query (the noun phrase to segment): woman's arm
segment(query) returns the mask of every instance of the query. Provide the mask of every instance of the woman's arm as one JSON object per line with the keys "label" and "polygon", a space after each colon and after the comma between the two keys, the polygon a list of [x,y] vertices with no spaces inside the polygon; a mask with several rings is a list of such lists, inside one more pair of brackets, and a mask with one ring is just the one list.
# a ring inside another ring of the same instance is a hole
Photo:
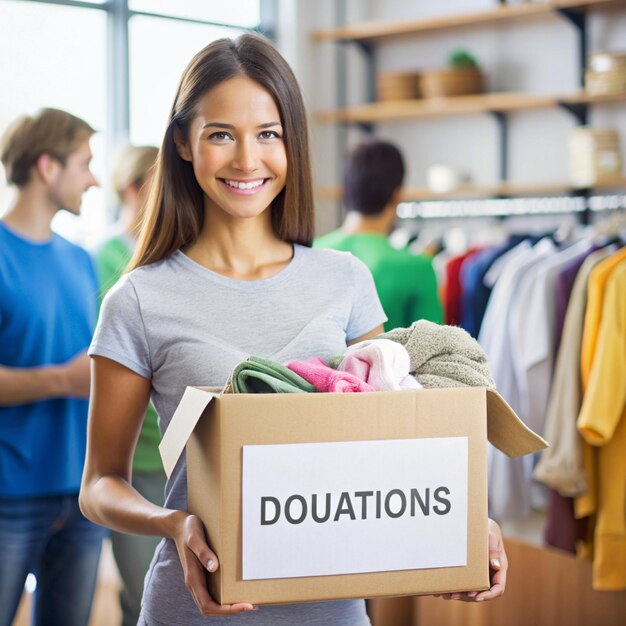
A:
{"label": "woman's arm", "polygon": [[381,325],[375,328],[363,335],[357,338],[351,340],[347,342],[347,345],[350,346],[359,342],[374,338],[384,332],[384,327],[381,323]]}
{"label": "woman's arm", "polygon": [[197,517],[186,512],[162,508],[143,498],[130,484],[132,458],[150,396],[150,382],[122,365],[104,357],[94,357],[92,361],[92,384],[90,401],[87,452],[80,496],[80,506],[85,516],[97,523],[115,530],[137,534],[165,536],[174,540],[181,560],[186,585],[202,615],[224,615],[255,609],[251,604],[219,605],[210,596],[206,587],[206,571],[215,572],[219,565],[217,557],[207,544],[203,524]]}

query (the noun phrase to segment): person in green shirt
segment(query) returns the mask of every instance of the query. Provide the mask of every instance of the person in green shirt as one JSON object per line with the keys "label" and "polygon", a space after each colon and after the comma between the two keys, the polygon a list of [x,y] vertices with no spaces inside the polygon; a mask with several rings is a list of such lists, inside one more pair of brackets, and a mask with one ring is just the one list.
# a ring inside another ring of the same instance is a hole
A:
{"label": "person in green shirt", "polygon": [[[137,147],[131,146],[126,149],[119,158],[113,174],[113,186],[120,208],[119,218],[112,228],[110,235],[95,254],[100,283],[100,303],[112,286],[119,280],[130,260],[135,247],[136,238],[151,171],[159,150],[153,146]],[[122,580],[120,599],[122,611],[122,626],[136,626],[139,617],[144,580],[156,547],[160,541],[159,537],[132,535],[112,531],[111,536],[113,552]],[[160,435],[157,422],[158,416],[151,403],[145,416],[133,460],[132,477],[133,487],[148,500],[163,507],[164,491],[166,479],[158,449]]]}
{"label": "person in green shirt", "polygon": [[388,319],[384,330],[410,326],[415,320],[424,319],[438,323],[443,321],[442,308],[438,293],[436,278],[431,258],[425,255],[413,255],[406,249],[396,249],[389,243],[388,236],[395,222],[397,205],[400,199],[405,170],[403,158],[398,148],[388,142],[373,140],[359,144],[348,156],[345,168],[343,192],[345,204],[348,212],[341,228],[316,239],[313,247],[328,248],[350,252],[365,263],[372,273],[380,300]]}

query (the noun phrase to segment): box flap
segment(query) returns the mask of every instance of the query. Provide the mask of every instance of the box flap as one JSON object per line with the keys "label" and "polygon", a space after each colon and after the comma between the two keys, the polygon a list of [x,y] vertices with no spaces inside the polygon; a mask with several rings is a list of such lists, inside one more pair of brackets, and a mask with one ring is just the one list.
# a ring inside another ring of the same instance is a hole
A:
{"label": "box flap", "polygon": [[488,439],[490,443],[510,457],[517,457],[541,450],[549,446],[548,442],[526,426],[502,397],[492,389],[487,389],[487,423]]}
{"label": "box flap", "polygon": [[165,472],[169,478],[180,456],[200,417],[210,402],[217,394],[201,388],[188,386],[177,408],[159,445],[159,449]]}

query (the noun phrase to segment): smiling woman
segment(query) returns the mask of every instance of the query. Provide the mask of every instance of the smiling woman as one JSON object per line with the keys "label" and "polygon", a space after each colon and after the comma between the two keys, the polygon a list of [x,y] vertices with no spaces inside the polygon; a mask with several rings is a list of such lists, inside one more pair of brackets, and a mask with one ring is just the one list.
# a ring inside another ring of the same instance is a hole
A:
{"label": "smiling woman", "polygon": [[[210,232],[218,221],[231,222],[235,217],[260,218],[271,229],[269,207],[285,186],[287,174],[287,158],[278,108],[271,95],[258,83],[245,76],[237,76],[218,85],[200,99],[197,106],[198,113],[191,126],[186,141],[179,130],[174,135],[180,157],[193,164],[195,176],[204,193],[204,230]],[[193,250],[189,250],[189,255],[194,258]]]}
{"label": "smiling woman", "polygon": [[[246,34],[237,40],[219,39],[198,53],[185,70],[173,105],[154,174],[144,222],[132,269],[106,296],[90,353],[94,357],[88,452],[80,505],[90,519],[125,532],[164,535],[147,576],[140,623],[191,626],[213,623],[250,624],[278,626],[297,623],[331,623],[341,626],[365,626],[369,623],[362,600],[266,607],[243,619],[237,613],[256,610],[251,604],[219,605],[209,595],[205,578],[219,567],[218,556],[210,548],[200,520],[187,512],[186,462],[179,463],[168,481],[165,509],[144,501],[129,485],[128,466],[151,389],[162,432],[166,429],[187,384],[223,385],[236,364],[253,353],[286,361],[320,354],[327,357],[345,350],[346,344],[380,332],[385,318],[370,273],[354,258],[331,251],[311,249],[313,210],[306,116],[299,88],[288,64],[265,38]],[[201,616],[222,616],[214,621]]]}

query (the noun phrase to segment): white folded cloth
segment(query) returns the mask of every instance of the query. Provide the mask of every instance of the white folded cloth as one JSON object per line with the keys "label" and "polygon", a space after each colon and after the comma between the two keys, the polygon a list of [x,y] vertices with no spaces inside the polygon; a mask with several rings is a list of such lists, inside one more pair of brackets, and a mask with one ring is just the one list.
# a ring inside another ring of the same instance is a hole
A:
{"label": "white folded cloth", "polygon": [[386,339],[364,340],[347,348],[337,369],[343,371],[349,372],[366,382],[378,391],[410,389],[418,389],[422,387],[414,377],[409,375],[410,365],[410,358],[406,349],[399,343]]}

